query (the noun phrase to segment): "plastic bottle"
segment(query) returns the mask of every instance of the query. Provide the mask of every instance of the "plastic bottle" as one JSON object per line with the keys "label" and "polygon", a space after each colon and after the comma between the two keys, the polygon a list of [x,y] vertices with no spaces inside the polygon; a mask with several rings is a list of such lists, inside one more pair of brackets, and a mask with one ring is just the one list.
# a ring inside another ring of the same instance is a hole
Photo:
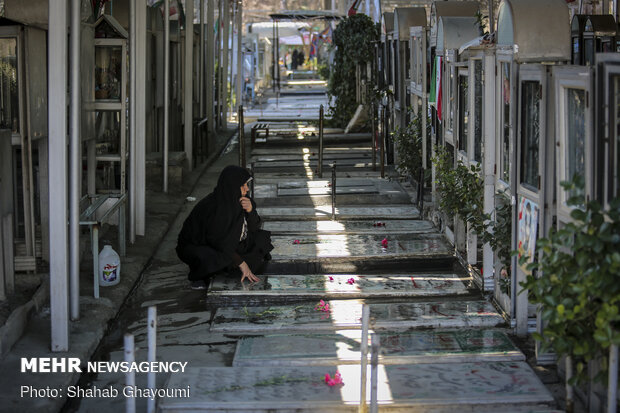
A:
{"label": "plastic bottle", "polygon": [[105,245],[99,256],[99,286],[112,286],[118,284],[120,281],[120,256],[114,251],[110,245]]}

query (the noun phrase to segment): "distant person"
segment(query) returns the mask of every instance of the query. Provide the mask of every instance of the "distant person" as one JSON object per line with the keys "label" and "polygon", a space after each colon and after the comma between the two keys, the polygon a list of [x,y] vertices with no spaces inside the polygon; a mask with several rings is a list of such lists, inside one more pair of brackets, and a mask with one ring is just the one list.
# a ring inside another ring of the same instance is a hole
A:
{"label": "distant person", "polygon": [[304,51],[299,51],[298,56],[298,62],[297,66],[299,67],[304,65],[305,61],[305,56],[303,52]]}
{"label": "distant person", "polygon": [[189,278],[192,289],[206,289],[209,279],[219,273],[227,273],[231,275],[240,275],[242,282],[246,279],[253,283],[260,280],[255,274],[261,270],[264,263],[271,258],[269,252],[273,249],[269,231],[261,230],[261,219],[256,210],[256,203],[247,196],[249,183],[252,178],[246,169],[232,165],[224,168],[219,177],[216,188],[196,205],[184,223],[178,237],[177,254],[180,259],[189,266]]}
{"label": "distant person", "polygon": [[294,49],[294,50],[292,54],[291,66],[291,70],[296,70],[298,65],[299,59],[299,53],[297,49]]}

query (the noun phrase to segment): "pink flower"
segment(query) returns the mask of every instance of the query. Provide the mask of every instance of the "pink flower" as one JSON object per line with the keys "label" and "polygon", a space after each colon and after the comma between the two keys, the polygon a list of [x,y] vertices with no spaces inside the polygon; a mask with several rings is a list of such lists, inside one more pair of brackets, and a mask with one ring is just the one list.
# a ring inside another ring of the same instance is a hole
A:
{"label": "pink flower", "polygon": [[329,312],[329,304],[325,302],[325,301],[321,299],[319,303],[315,306],[315,310],[326,312]]}
{"label": "pink flower", "polygon": [[334,280],[333,276],[329,276],[329,281],[331,282],[335,281]]}
{"label": "pink flower", "polygon": [[342,380],[341,374],[337,371],[332,379],[329,374],[330,373],[326,373],[324,379],[326,384],[330,386],[336,386],[334,385],[344,384]]}
{"label": "pink flower", "polygon": [[351,285],[355,283],[355,282],[354,278],[349,278],[347,281],[348,284]]}
{"label": "pink flower", "polygon": [[300,244],[300,240],[296,239],[293,241],[293,244]]}
{"label": "pink flower", "polygon": [[384,238],[381,243],[383,248],[387,248],[388,246],[388,242],[387,238]]}

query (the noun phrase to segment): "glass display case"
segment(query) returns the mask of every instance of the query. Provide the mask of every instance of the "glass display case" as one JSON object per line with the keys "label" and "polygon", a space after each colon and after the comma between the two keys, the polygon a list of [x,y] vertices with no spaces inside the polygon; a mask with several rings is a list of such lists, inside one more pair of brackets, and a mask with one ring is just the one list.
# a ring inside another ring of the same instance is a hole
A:
{"label": "glass display case", "polygon": [[575,15],[572,20],[571,25],[571,54],[572,64],[593,66],[595,53],[606,52],[614,52],[616,47],[617,23],[612,15]]}
{"label": "glass display case", "polygon": [[112,16],[104,15],[95,24],[95,47],[94,86],[95,139],[97,167],[96,192],[101,193],[112,193],[123,194],[126,190],[126,167],[128,155],[126,110],[127,96],[127,32]]}

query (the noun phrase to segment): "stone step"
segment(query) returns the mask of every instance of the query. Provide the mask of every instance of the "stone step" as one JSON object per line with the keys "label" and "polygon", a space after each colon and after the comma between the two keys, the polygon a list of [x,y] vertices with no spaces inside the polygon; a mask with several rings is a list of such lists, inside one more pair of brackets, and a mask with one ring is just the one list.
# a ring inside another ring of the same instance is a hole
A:
{"label": "stone step", "polygon": [[267,302],[272,303],[292,302],[312,299],[317,301],[321,299],[330,300],[356,298],[422,298],[446,296],[458,296],[470,294],[464,283],[469,279],[462,275],[451,273],[442,273],[414,274],[401,274],[362,275],[352,274],[333,274],[261,276],[261,281],[253,284],[241,283],[238,277],[218,276],[212,281],[207,294],[207,303],[222,304],[238,302],[250,302],[254,304]]}
{"label": "stone step", "polygon": [[[253,154],[250,162],[266,162],[283,161],[318,160],[318,152],[309,150],[308,152],[298,151],[294,153],[284,154],[276,153],[278,154]],[[372,160],[372,154],[370,149],[362,151],[358,150],[341,151],[337,152],[332,151],[323,153],[324,161],[328,160],[332,161],[336,160],[339,165],[340,160],[361,159]]]}
{"label": "stone step", "polygon": [[[243,334],[261,334],[279,332],[331,332],[344,329],[361,329],[361,316],[364,300],[327,300],[328,311],[317,309],[318,301],[297,305],[286,305],[231,307],[216,308],[210,331]],[[387,303],[369,303],[371,327],[376,330],[393,330],[439,328],[493,327],[504,324],[503,319],[491,304],[485,301],[460,301]]]}
{"label": "stone step", "polygon": [[[293,155],[297,155],[300,157],[309,154],[313,156],[318,156],[318,147],[308,148],[277,148],[277,150],[263,147],[264,148],[255,148],[250,152],[253,157],[267,156],[265,157],[275,157],[276,160],[279,157],[284,157],[289,158]],[[362,145],[346,146],[332,146],[324,148],[324,157],[331,156],[340,156],[347,157],[353,154],[370,154],[372,150],[369,141],[366,146]]]}
{"label": "stone step", "polygon": [[[162,412],[200,411],[235,412],[357,412],[360,398],[360,367],[356,365],[342,365],[337,368],[320,366],[264,368],[254,367],[189,368],[184,373],[172,374],[167,384],[168,389],[191,389],[190,397],[167,397],[160,399],[159,407]],[[526,362],[480,362],[478,363],[394,365],[380,365],[378,369],[378,399],[381,411],[400,412],[418,412],[422,411],[443,412],[467,411],[472,412],[509,412],[513,409],[528,406],[547,409],[555,401]],[[325,383],[325,374],[334,375],[337,370],[341,374],[343,384],[330,386]],[[370,399],[370,382],[368,378],[366,396]],[[370,379],[370,368],[366,376]]]}
{"label": "stone step", "polygon": [[[365,220],[372,219],[379,220],[402,219],[419,219],[420,215],[418,209],[412,205],[393,205],[371,206],[355,206],[337,205],[335,212],[337,221],[344,220]],[[332,212],[331,205],[323,205],[325,206],[307,207],[263,207],[258,211],[264,221],[275,220],[279,221],[290,220],[308,220],[312,221],[331,220]]]}
{"label": "stone step", "polygon": [[280,235],[272,236],[272,243],[275,247],[271,254],[274,260],[280,260],[351,257],[365,258],[408,257],[418,257],[451,256],[453,248],[447,242],[442,235],[437,233],[417,234],[402,234],[376,233],[374,234],[321,234],[310,236]]}
{"label": "stone step", "polygon": [[[285,206],[293,206],[314,207],[322,205],[329,206],[331,213],[332,195],[332,188],[328,186],[324,187],[298,188],[278,188],[276,184],[261,184],[255,186],[254,198],[259,208]],[[397,182],[392,182],[388,184],[357,186],[336,184],[336,205],[370,205],[375,206],[389,204],[402,204],[411,205],[411,196],[403,190]]]}
{"label": "stone step", "polygon": [[357,221],[347,220],[339,221],[268,221],[264,223],[263,229],[271,231],[272,235],[299,235],[301,237],[311,234],[344,234],[348,235],[357,234],[386,234],[390,235],[397,234],[427,234],[436,231],[433,226],[429,221],[417,220],[361,220]]}
{"label": "stone step", "polygon": [[[403,333],[386,332],[379,333],[381,353],[379,361],[383,364],[419,364],[491,361],[524,361],[525,357],[504,333],[496,330],[475,330],[465,329],[453,331],[419,331]],[[271,367],[320,365],[325,366],[348,364],[359,364],[361,355],[360,349],[361,335],[360,330],[342,331],[334,334],[272,335],[257,337],[245,337],[238,342],[232,366],[260,366]]]}
{"label": "stone step", "polygon": [[[452,246],[439,234],[397,234],[322,234],[309,236],[293,235],[272,235],[272,243],[275,249],[271,252],[272,260],[267,263],[264,270],[265,274],[299,274],[342,273],[366,271],[399,271],[415,269],[421,271],[451,269],[455,262]],[[387,247],[383,248],[382,241],[387,238]]]}

